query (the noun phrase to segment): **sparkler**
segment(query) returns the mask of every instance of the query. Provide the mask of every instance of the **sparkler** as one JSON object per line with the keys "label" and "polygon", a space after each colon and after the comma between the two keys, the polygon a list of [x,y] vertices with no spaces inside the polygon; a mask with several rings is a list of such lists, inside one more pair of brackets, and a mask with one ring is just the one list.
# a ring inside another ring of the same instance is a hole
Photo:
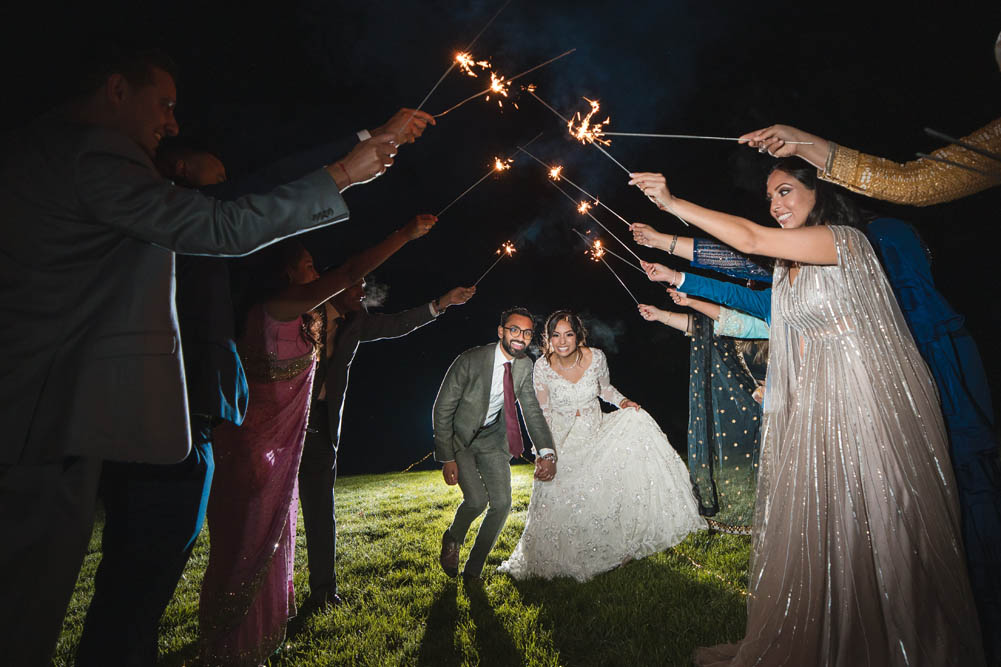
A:
{"label": "sparkler", "polygon": [[475,78],[478,76],[473,69],[474,65],[483,69],[490,69],[490,62],[486,60],[476,61],[470,53],[466,52],[461,52],[456,54],[455,59],[455,63],[469,76]]}
{"label": "sparkler", "polygon": [[638,261],[642,262],[641,258],[636,255],[628,245],[617,236],[609,229],[588,210],[590,207],[585,207],[582,211],[577,201],[552,179],[548,182],[559,191],[572,202],[573,202],[579,212],[588,216],[597,224],[620,243]]}
{"label": "sparkler", "polygon": [[474,288],[481,280],[505,257],[511,257],[516,251],[515,247],[510,241],[506,241],[496,252],[499,256],[481,276],[477,280],[474,284]]}
{"label": "sparkler", "polygon": [[593,259],[597,260],[605,254],[609,254],[617,258],[646,276],[642,268],[633,263],[629,260],[606,248],[598,238],[593,241],[576,229],[572,228],[575,233],[590,246],[589,253]]}
{"label": "sparkler", "polygon": [[[563,121],[567,126],[572,136],[584,143],[589,143],[595,147],[613,162],[631,176],[631,171],[605,150],[601,144],[603,141],[608,144],[607,140],[598,141],[603,133],[602,127],[610,121],[610,117],[596,126],[590,125],[590,119],[600,108],[598,101],[594,101],[584,98],[591,106],[591,111],[582,120],[578,112],[573,119],[568,119],[536,94],[534,86],[528,86],[524,89],[533,97]],[[574,120],[578,120],[578,127],[574,130]]]}
{"label": "sparkler", "polygon": [[638,300],[629,289],[621,278],[608,263],[604,258],[604,254],[608,251],[603,246],[600,240],[595,240],[589,249],[588,254],[592,260],[602,262],[611,272],[616,279],[638,306],[639,304]]}
{"label": "sparkler", "polygon": [[[486,29],[490,26],[503,10],[510,4],[511,0],[507,0],[488,21],[481,29],[463,51],[457,54],[446,70],[417,107],[411,114],[409,118],[403,127],[408,127],[416,113],[421,110],[426,102],[453,69],[460,64],[460,60],[465,61],[464,56],[468,55],[472,48]],[[464,67],[467,71],[471,71],[471,67]],[[469,56],[470,60],[473,56]]]}
{"label": "sparkler", "polygon": [[915,153],[915,155],[920,158],[924,158],[953,166],[983,175],[987,175],[987,172],[969,165],[932,155],[920,152]]}
{"label": "sparkler", "polygon": [[[467,194],[491,175],[496,173],[500,173],[509,169],[514,160],[513,156],[504,158],[495,157],[491,167],[485,174],[454,199],[439,212],[435,217],[439,217]],[[539,133],[525,145],[529,145],[539,138],[542,133]]]}
{"label": "sparkler", "polygon": [[[603,136],[643,137],[650,138],[685,139],[728,141],[739,141],[739,137],[704,136],[700,135],[672,134],[646,133],[618,132],[602,132]],[[813,142],[785,141],[786,144],[813,145]]]}
{"label": "sparkler", "polygon": [[[574,48],[518,74],[509,79],[499,76],[499,81],[496,74],[491,73],[491,86],[486,89],[472,95],[468,97],[442,112],[433,117],[438,118],[443,116],[473,100],[485,95],[489,101],[489,94],[501,94],[506,97],[511,83],[520,78],[526,75],[573,53],[576,49]],[[483,61],[478,65],[485,63],[489,67],[489,62]],[[534,90],[534,87],[530,86],[526,90]],[[459,54],[460,56],[469,54]]]}
{"label": "sparkler", "polygon": [[924,132],[930,136],[940,139],[959,146],[967,150],[984,156],[997,161],[1001,161],[1001,155],[959,139],[955,138],[931,128],[924,128]]}
{"label": "sparkler", "polygon": [[[597,197],[589,193],[578,185],[562,174],[563,167],[560,165],[551,167],[529,152],[522,147],[518,149],[523,152],[541,165],[548,169],[549,178],[555,181],[563,180],[597,204],[603,207],[626,225],[630,227],[630,223],[623,217],[603,202]],[[586,209],[582,210],[578,207],[579,212],[586,213]]]}

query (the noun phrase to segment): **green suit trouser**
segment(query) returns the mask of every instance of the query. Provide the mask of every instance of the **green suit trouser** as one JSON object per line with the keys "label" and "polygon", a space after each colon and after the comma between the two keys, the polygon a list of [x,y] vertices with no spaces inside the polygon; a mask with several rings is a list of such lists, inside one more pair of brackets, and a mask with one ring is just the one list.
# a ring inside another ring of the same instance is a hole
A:
{"label": "green suit trouser", "polygon": [[473,547],[466,561],[462,574],[479,577],[489,553],[492,549],[505,523],[511,508],[511,484],[510,455],[503,419],[497,419],[494,423],[481,429],[469,447],[457,451],[455,455],[459,478],[458,482],[463,494],[463,499],[448,530],[451,537],[461,545],[464,541],[471,523],[486,509],[486,514],[478,530]]}

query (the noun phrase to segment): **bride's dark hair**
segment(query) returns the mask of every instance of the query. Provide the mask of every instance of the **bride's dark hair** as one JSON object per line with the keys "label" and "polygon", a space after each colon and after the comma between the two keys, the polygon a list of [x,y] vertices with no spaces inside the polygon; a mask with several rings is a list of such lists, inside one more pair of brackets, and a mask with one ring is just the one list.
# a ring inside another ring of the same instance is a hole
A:
{"label": "bride's dark hair", "polygon": [[543,328],[543,352],[547,361],[551,363],[551,356],[555,353],[550,346],[550,341],[559,322],[566,321],[575,335],[577,343],[577,357],[574,363],[579,363],[583,356],[583,348],[587,347],[587,332],[580,317],[570,310],[563,309],[556,311],[549,315]]}
{"label": "bride's dark hair", "polygon": [[815,194],[815,205],[807,217],[805,226],[830,225],[849,226],[864,230],[866,222],[857,206],[836,187],[818,178],[816,168],[805,163],[801,159],[788,157],[778,160],[769,172],[769,176],[776,171],[780,171],[791,176]]}

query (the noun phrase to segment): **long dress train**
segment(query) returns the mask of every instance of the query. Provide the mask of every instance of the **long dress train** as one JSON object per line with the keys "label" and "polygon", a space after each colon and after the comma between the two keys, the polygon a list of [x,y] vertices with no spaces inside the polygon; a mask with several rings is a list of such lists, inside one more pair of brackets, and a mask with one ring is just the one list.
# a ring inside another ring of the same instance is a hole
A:
{"label": "long dress train", "polygon": [[524,531],[510,558],[497,569],[519,579],[534,576],[548,578],[567,576],[583,582],[628,560],[642,558],[677,544],[689,533],[706,527],[699,514],[686,467],[652,417],[644,411],[627,408],[603,415],[598,397],[617,406],[625,397],[610,384],[606,358],[600,349],[592,348],[592,361],[580,379],[574,384],[557,374],[543,356],[534,364],[534,388],[558,448],[557,476],[550,482],[535,481]]}
{"label": "long dress train", "polygon": [[746,634],[740,643],[698,650],[695,663],[702,666],[773,665],[907,666],[984,665],[978,624],[961,545],[958,500],[935,383],[916,347],[869,242],[859,230],[832,226],[839,262],[832,266],[804,266],[792,285],[785,266],[776,266],[773,293],[768,381],[756,504]]}

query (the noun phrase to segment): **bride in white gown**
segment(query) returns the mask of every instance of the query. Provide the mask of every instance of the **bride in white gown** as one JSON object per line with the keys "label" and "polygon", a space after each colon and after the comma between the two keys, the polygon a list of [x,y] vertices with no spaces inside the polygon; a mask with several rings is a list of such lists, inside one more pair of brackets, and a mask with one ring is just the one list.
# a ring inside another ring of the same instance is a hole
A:
{"label": "bride in white gown", "polygon": [[[569,576],[581,582],[630,560],[642,558],[677,544],[689,533],[707,527],[699,515],[686,467],[652,417],[611,385],[604,352],[586,345],[586,333],[579,317],[569,311],[556,311],[546,321],[543,344],[544,353],[534,367],[534,387],[559,452],[559,470],[553,481],[535,482],[524,531],[510,558],[497,568],[517,578]],[[609,414],[602,414],[599,397],[621,409]]]}

